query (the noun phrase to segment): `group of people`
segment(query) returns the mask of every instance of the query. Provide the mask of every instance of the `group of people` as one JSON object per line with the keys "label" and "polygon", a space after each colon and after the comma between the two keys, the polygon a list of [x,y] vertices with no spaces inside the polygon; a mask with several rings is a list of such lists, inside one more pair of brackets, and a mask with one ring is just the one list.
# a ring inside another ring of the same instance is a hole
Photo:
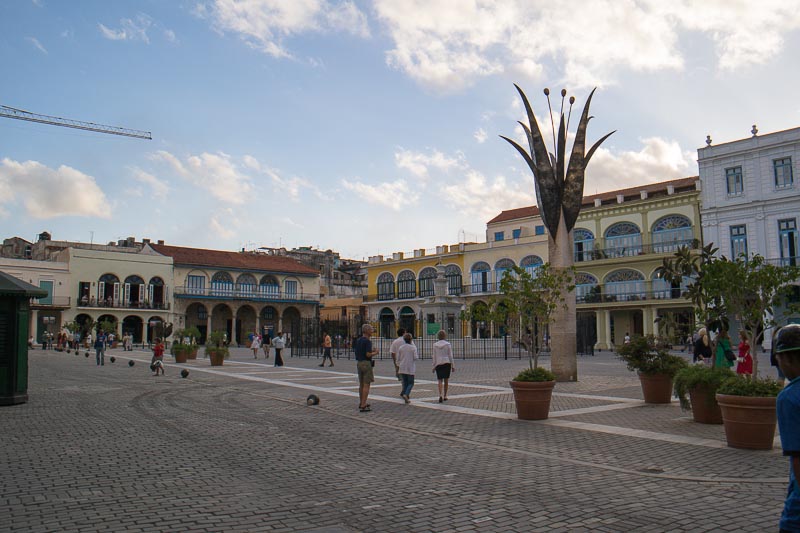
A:
{"label": "group of people", "polygon": [[282,352],[286,345],[286,339],[283,332],[278,332],[275,337],[270,338],[269,334],[261,335],[256,333],[252,335],[250,347],[253,351],[254,359],[258,359],[258,355],[259,349],[262,349],[266,360],[269,358],[270,346],[275,350],[275,354],[274,367],[282,367],[284,363],[282,356]]}
{"label": "group of people", "polygon": [[712,356],[714,366],[731,368],[736,364],[736,372],[741,375],[752,376],[753,370],[753,358],[750,344],[744,331],[739,331],[739,341],[736,354],[733,352],[732,341],[727,331],[723,329],[718,333],[715,346],[712,354],[712,344],[707,329],[703,327],[692,338],[693,361],[697,363],[712,364]]}
{"label": "group of people", "polygon": [[[400,395],[406,404],[410,403],[410,396],[415,382],[416,362],[419,358],[417,348],[410,333],[400,327],[397,338],[390,345],[390,354],[395,367],[395,374],[401,382],[401,388]],[[357,339],[354,346],[359,385],[359,412],[370,412],[371,408],[368,399],[371,384],[374,380],[375,356],[379,354],[379,350],[373,348],[371,340],[374,330],[370,324],[363,324],[362,329],[362,336]],[[433,346],[433,372],[437,374],[439,397],[439,404],[447,400],[450,375],[455,369],[452,346],[446,339],[446,332],[442,330],[437,333],[437,341]]]}

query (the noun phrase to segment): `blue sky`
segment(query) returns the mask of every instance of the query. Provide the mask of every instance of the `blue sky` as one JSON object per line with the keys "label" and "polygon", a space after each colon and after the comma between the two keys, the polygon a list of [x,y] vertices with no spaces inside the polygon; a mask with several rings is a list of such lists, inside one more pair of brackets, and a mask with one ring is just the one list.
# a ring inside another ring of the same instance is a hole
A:
{"label": "blue sky", "polygon": [[765,0],[761,2],[627,0],[580,2],[433,0],[329,2],[323,0],[107,1],[6,0],[0,4],[0,104],[39,113],[153,132],[152,142],[0,118],[0,234],[31,239],[46,229],[57,239],[105,242],[129,236],[165,240],[168,244],[225,249],[309,246],[332,249],[353,258],[484,239],[485,223],[502,210],[534,204],[533,179],[518,154],[497,135],[523,136],[515,121],[524,116],[513,82],[525,89],[539,118],[548,117],[542,87],[575,95],[578,114],[591,88],[597,86],[588,137],[591,143],[610,130],[618,130],[589,163],[585,194],[697,174],[696,152],[709,134],[716,143],[747,137],[753,124],[763,133],[800,126],[796,51],[800,48],[800,1]]}

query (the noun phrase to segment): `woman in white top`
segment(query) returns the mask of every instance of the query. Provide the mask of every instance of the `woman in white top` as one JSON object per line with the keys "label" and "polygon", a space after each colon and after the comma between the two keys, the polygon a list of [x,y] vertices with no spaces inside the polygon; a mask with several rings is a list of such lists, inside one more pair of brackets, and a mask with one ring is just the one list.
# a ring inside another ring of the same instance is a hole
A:
{"label": "woman in white top", "polygon": [[451,343],[445,340],[446,336],[446,331],[440,330],[437,335],[438,340],[433,346],[433,372],[437,373],[439,396],[439,404],[447,400],[448,388],[449,380],[451,372],[455,370]]}
{"label": "woman in white top", "polygon": [[258,334],[254,334],[251,343],[251,348],[253,351],[254,355],[254,359],[257,359],[257,354],[261,344],[260,338]]}
{"label": "woman in white top", "polygon": [[402,383],[401,397],[404,399],[406,404],[410,403],[410,392],[414,385],[415,373],[415,362],[418,358],[418,354],[416,346],[412,342],[412,335],[406,332],[403,336],[404,343],[397,349],[397,360],[398,370]]}

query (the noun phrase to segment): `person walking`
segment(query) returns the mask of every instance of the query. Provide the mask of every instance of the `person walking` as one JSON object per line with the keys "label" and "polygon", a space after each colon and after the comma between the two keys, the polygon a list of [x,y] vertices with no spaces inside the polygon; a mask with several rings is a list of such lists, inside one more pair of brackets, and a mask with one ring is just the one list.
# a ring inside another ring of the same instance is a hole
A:
{"label": "person walking", "polygon": [[162,376],[164,375],[163,357],[165,349],[164,345],[159,337],[155,339],[155,344],[153,347],[153,354],[150,367],[154,371],[154,375],[157,376],[159,375],[159,369]]}
{"label": "person walking", "polygon": [[399,328],[397,331],[397,338],[391,343],[390,348],[390,354],[394,364],[396,376],[398,380],[401,380],[397,358],[398,351],[401,346],[405,344],[404,337],[406,332],[404,328]]}
{"label": "person walking", "polygon": [[706,328],[700,328],[697,333],[697,337],[694,342],[693,351],[693,362],[705,362],[707,363],[711,356],[711,350],[709,337],[708,337]]}
{"label": "person walking", "polygon": [[322,363],[318,366],[323,367],[325,366],[325,361],[327,358],[330,362],[330,367],[334,367],[334,363],[332,359],[331,351],[332,345],[332,341],[330,336],[327,332],[323,331],[323,341],[322,345],[323,353]]}
{"label": "person walking", "polygon": [[776,401],[776,410],[783,455],[789,457],[789,484],[779,525],[781,532],[793,532],[800,531],[800,488],[797,483],[800,476],[800,385],[797,380],[800,376],[800,324],[790,324],[779,329],[773,341],[772,351],[783,373],[790,381],[779,394]]}
{"label": "person walking", "polygon": [[446,331],[440,330],[437,335],[438,340],[433,346],[433,372],[437,374],[439,397],[439,403],[448,400],[448,389],[451,372],[455,371],[454,361],[451,344],[446,339]]}
{"label": "person walking", "polygon": [[740,338],[740,342],[738,346],[738,354],[736,372],[738,374],[744,375],[751,378],[753,371],[753,358],[751,353],[751,349],[745,331],[740,331],[739,334]]}
{"label": "person walking", "polygon": [[278,332],[276,336],[272,339],[271,343],[275,350],[275,358],[274,367],[280,367],[284,366],[284,362],[281,353],[284,348],[286,342],[282,332]]}
{"label": "person walking", "polygon": [[96,352],[96,358],[97,366],[104,366],[104,357],[105,351],[106,337],[102,329],[98,331],[98,333],[94,345]]}
{"label": "person walking", "polygon": [[415,361],[419,358],[417,348],[412,341],[412,335],[406,332],[403,337],[404,344],[398,348],[397,357],[397,364],[402,383],[401,397],[404,399],[406,404],[410,404],[410,394],[414,385],[415,377]]}
{"label": "person walking", "polygon": [[730,353],[732,357],[732,351],[731,342],[727,330],[723,329],[719,332],[716,345],[714,366],[721,368],[725,367],[732,368],[735,358],[729,359],[726,353]]}
{"label": "person walking", "polygon": [[262,348],[265,356],[265,360],[269,358],[269,352],[271,343],[270,336],[269,332],[265,330],[265,331],[262,337]]}
{"label": "person walking", "polygon": [[359,412],[367,412],[371,411],[370,405],[367,401],[371,384],[374,380],[374,375],[373,370],[374,362],[373,357],[379,353],[378,349],[373,349],[372,343],[370,339],[374,330],[370,324],[366,323],[362,325],[362,336],[355,341],[354,348],[359,384]]}
{"label": "person walking", "polygon": [[251,341],[251,345],[250,347],[252,350],[254,355],[254,359],[257,359],[257,354],[261,344],[260,343],[260,338],[258,334],[254,334]]}

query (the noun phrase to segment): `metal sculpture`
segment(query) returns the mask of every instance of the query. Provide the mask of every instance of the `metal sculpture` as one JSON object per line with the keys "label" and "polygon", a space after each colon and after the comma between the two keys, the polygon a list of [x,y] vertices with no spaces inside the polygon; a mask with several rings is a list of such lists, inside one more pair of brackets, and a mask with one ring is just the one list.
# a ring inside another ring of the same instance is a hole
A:
{"label": "metal sculpture", "polygon": [[[513,146],[525,160],[533,174],[537,201],[544,224],[548,231],[548,263],[557,268],[567,268],[572,266],[574,261],[572,231],[579,215],[582,204],[586,166],[597,149],[614,131],[603,136],[586,153],[586,137],[591,99],[596,89],[592,90],[584,106],[575,136],[568,164],[565,166],[568,127],[575,98],[569,97],[569,108],[566,120],[564,113],[564,100],[567,90],[561,90],[561,108],[557,138],[548,88],[543,89],[548,101],[555,153],[549,152],[529,101],[520,87],[514,84],[524,103],[529,123],[518,121],[526,133],[530,152],[508,137],[500,136]],[[550,331],[551,345],[551,368],[559,381],[577,381],[576,305],[574,292],[570,292],[566,308],[556,312],[553,323],[559,325]]]}

